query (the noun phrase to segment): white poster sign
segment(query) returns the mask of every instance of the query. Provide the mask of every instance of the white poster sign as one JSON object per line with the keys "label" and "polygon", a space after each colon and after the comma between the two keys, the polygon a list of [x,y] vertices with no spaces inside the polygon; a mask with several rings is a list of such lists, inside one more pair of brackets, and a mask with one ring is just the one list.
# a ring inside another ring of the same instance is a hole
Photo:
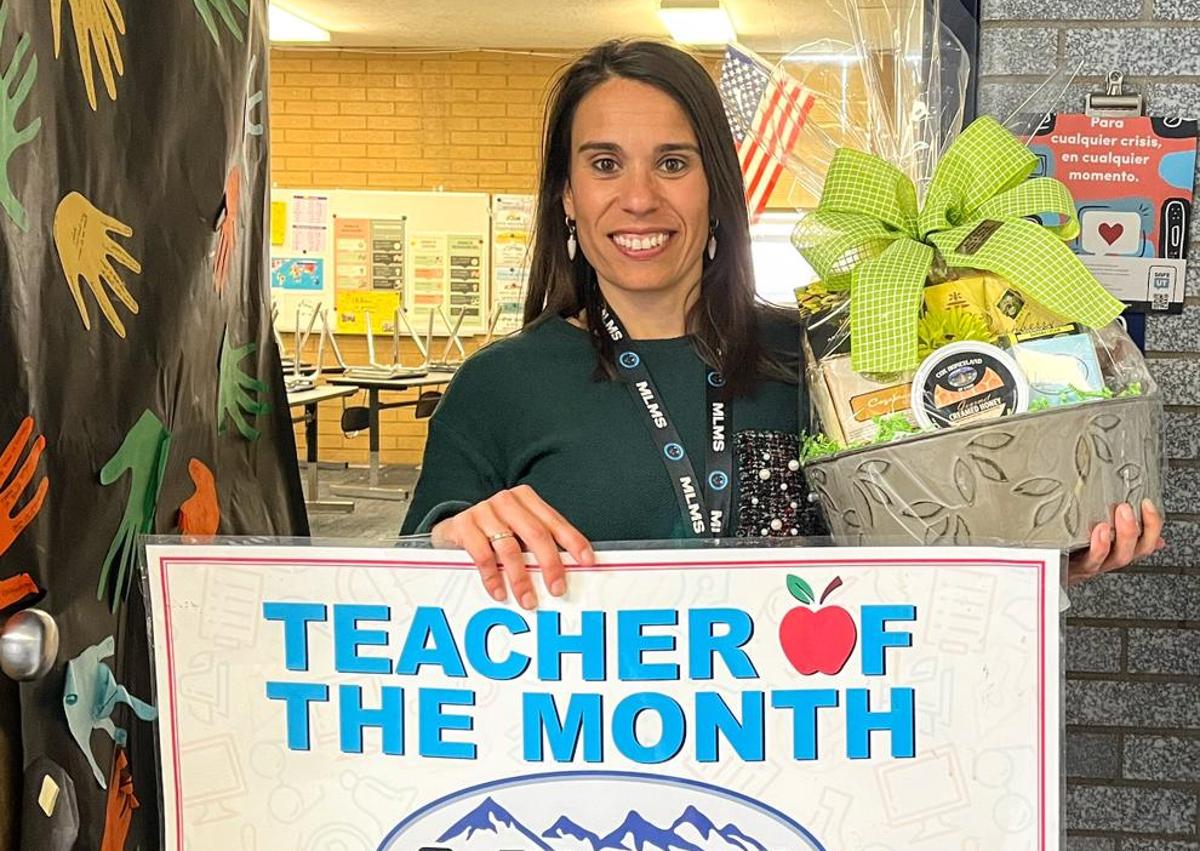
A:
{"label": "white poster sign", "polygon": [[692,851],[909,851],[916,848],[1042,851],[1059,847],[1059,560],[1055,552],[993,549],[687,549],[602,552],[596,568],[570,568],[568,596],[530,612],[490,600],[464,554],[432,550],[253,546],[151,546],[148,555],[167,849],[398,851]]}

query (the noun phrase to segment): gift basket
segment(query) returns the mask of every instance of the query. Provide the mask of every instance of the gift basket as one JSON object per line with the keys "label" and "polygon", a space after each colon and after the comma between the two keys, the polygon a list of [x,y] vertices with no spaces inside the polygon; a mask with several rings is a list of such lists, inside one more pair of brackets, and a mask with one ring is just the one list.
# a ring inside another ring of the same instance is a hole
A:
{"label": "gift basket", "polygon": [[[1093,524],[1110,519],[1118,502],[1162,501],[1161,398],[1140,353],[1118,319],[1123,305],[1104,290],[1065,244],[1080,232],[1074,202],[1062,183],[1034,175],[1039,162],[1008,124],[983,116],[961,129],[967,62],[958,43],[945,31],[928,40],[934,56],[921,59],[920,29],[897,10],[862,10],[848,2],[844,12],[857,52],[867,107],[834,127],[810,121],[808,144],[787,162],[798,183],[811,186],[820,201],[797,225],[792,241],[821,280],[797,292],[804,322],[805,377],[813,410],[812,432],[804,437],[801,463],[839,543],[994,543],[1074,549],[1087,545]],[[1055,100],[1061,85],[1049,80],[1042,99]]]}

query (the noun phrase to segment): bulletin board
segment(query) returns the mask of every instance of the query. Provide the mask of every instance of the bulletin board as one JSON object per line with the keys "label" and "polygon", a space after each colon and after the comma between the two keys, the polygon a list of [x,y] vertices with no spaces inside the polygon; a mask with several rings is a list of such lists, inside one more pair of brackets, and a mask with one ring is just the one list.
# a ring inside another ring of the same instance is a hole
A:
{"label": "bulletin board", "polygon": [[[440,306],[448,317],[467,311],[459,334],[472,335],[484,332],[490,296],[491,238],[490,196],[486,193],[402,192],[359,190],[274,188],[271,198],[271,300],[279,306],[278,330],[295,331],[298,310],[303,324],[316,306],[329,307],[333,330],[340,333],[365,333],[367,314],[376,333],[391,333],[397,307],[402,307],[414,329],[423,334],[428,327],[430,313]],[[444,335],[448,332],[439,317],[434,324],[434,334]]]}

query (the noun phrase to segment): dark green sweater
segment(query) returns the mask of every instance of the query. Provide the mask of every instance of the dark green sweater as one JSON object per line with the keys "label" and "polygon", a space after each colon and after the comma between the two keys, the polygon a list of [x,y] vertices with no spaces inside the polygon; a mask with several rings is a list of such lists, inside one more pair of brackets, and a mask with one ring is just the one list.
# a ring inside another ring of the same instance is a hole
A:
{"label": "dark green sweater", "polygon": [[[479,351],[460,368],[431,419],[421,474],[401,533],[427,532],[435,523],[505,488],[526,483],[592,541],[689,538],[672,484],[654,442],[646,413],[620,381],[594,381],[596,357],[587,332],[555,317]],[[731,527],[740,535],[813,533],[801,475],[787,464],[797,456],[797,434],[807,423],[807,401],[798,385],[763,379],[752,396],[733,401],[731,431],[734,435],[734,510]],[[687,337],[635,342],[703,482],[706,435],[705,368]],[[769,348],[794,361],[799,330],[774,323],[763,333]]]}

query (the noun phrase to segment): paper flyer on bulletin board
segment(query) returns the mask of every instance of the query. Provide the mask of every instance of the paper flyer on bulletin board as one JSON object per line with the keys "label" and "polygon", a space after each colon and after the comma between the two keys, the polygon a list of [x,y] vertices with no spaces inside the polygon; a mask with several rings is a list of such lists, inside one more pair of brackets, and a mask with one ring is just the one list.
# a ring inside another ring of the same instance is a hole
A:
{"label": "paper flyer on bulletin board", "polygon": [[1180,312],[1183,308],[1189,236],[1197,154],[1197,121],[1148,117],[1110,118],[1074,114],[1048,115],[1030,141],[1030,150],[1040,158],[1039,175],[1057,178],[1072,192],[1082,230],[1072,247],[1105,288],[1135,310]]}
{"label": "paper flyer on bulletin board", "polygon": [[287,203],[282,201],[272,201],[270,205],[270,222],[271,246],[282,247],[286,241],[288,220],[287,209]]}
{"label": "paper flyer on bulletin board", "polygon": [[291,235],[292,249],[297,252],[305,252],[317,254],[323,253],[327,250],[328,234],[329,200],[327,196],[297,196],[292,197]]}
{"label": "paper flyer on bulletin board", "polygon": [[298,257],[290,258],[277,257],[270,260],[271,270],[270,286],[275,289],[314,292],[320,292],[324,286],[324,261],[319,258]]}
{"label": "paper flyer on bulletin board", "polygon": [[531,195],[497,195],[492,198],[493,256],[492,310],[500,310],[502,314],[496,325],[496,334],[512,333],[521,327],[524,298],[527,287],[530,239],[533,223],[535,198]]}
{"label": "paper flyer on bulletin board", "polygon": [[450,301],[447,316],[455,322],[459,314],[465,312],[464,327],[478,325],[482,320],[483,294],[483,263],[486,240],[479,234],[452,234],[447,236],[448,246]]}
{"label": "paper flyer on bulletin board", "polygon": [[602,551],[594,568],[569,568],[567,598],[545,598],[536,613],[492,601],[463,553],[423,549],[256,546],[148,546],[146,575],[153,639],[163,791],[164,849],[337,848],[370,851],[597,851],[604,848],[649,851],[871,851],[921,848],[1050,851],[1060,848],[1058,552],[976,548],[726,548]]}
{"label": "paper flyer on bulletin board", "polygon": [[366,334],[368,314],[372,331],[377,334],[391,334],[396,322],[396,311],[401,302],[401,294],[392,292],[379,292],[368,290],[340,290],[335,293],[335,305],[339,333]]}
{"label": "paper flyer on bulletin board", "polygon": [[335,254],[334,258],[335,276],[335,290],[340,291],[361,291],[370,289],[370,225],[368,220],[342,217],[337,217],[334,221]]}
{"label": "paper flyer on bulletin board", "polygon": [[378,291],[388,291],[403,292],[405,284],[406,240],[406,219],[375,219],[371,221],[371,289]]}
{"label": "paper flyer on bulletin board", "polygon": [[446,305],[447,297],[448,271],[447,267],[448,239],[446,234],[426,234],[410,234],[409,247],[409,261],[411,268],[411,278],[409,306],[411,310],[410,318],[418,329],[425,328],[430,312]]}
{"label": "paper flyer on bulletin board", "polygon": [[405,219],[383,220],[359,218],[334,217],[335,304],[339,331],[346,333],[365,333],[368,316],[374,333],[391,333],[395,324],[395,313],[403,304],[405,253]]}

